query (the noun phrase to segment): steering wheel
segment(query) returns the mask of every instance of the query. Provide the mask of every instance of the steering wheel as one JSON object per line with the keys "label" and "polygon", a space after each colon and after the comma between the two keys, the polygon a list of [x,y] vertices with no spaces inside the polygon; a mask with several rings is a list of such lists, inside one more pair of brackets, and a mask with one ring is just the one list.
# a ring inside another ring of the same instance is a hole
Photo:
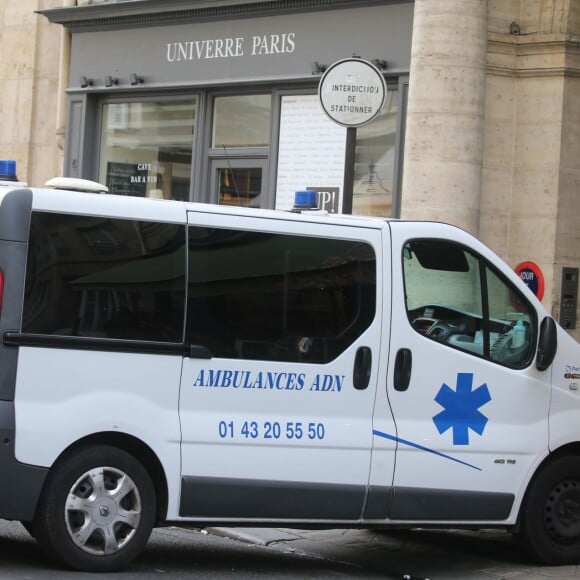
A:
{"label": "steering wheel", "polygon": [[463,323],[457,326],[454,326],[442,320],[437,320],[429,329],[426,334],[429,337],[440,342],[446,342],[452,335],[465,333],[465,326]]}
{"label": "steering wheel", "polygon": [[513,338],[513,327],[499,336],[491,347],[491,355],[492,359],[509,365],[516,365],[522,362],[527,357],[529,345],[526,340],[521,346],[514,347],[512,344]]}

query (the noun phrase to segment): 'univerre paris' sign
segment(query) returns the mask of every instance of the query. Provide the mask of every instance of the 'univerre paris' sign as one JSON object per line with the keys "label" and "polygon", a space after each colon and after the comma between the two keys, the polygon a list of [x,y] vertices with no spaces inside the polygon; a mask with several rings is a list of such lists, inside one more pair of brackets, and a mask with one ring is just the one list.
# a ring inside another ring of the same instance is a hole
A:
{"label": "'univerre paris' sign", "polygon": [[386,81],[378,68],[368,61],[358,58],[351,58],[338,61],[330,66],[321,78],[318,91],[321,104],[324,111],[332,120],[341,125],[348,127],[358,127],[366,124],[379,115],[384,105],[386,97]]}

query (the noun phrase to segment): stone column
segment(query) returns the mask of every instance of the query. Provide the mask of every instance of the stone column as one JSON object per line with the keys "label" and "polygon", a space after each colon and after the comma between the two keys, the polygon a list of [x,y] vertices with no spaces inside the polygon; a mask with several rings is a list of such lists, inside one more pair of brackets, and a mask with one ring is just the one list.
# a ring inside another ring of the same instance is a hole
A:
{"label": "stone column", "polygon": [[415,5],[410,76],[407,110],[401,209],[403,218],[436,220],[456,224],[477,235],[479,224],[483,136],[487,34],[487,0],[416,0]]}

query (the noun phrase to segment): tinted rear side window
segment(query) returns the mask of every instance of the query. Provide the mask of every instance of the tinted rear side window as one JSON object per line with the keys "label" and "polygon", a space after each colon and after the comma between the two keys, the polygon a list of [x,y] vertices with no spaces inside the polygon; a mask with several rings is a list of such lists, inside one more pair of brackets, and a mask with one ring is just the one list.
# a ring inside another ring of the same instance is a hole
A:
{"label": "tinted rear side window", "polygon": [[34,212],[31,219],[31,231],[27,266],[22,331],[39,334],[178,342],[182,341],[185,297],[185,226],[180,225],[128,220]]}
{"label": "tinted rear side window", "polygon": [[368,328],[375,316],[376,264],[373,248],[364,242],[200,227],[189,227],[189,276],[186,336],[187,341],[208,347],[215,357],[284,361],[298,361],[324,363],[334,359]]}

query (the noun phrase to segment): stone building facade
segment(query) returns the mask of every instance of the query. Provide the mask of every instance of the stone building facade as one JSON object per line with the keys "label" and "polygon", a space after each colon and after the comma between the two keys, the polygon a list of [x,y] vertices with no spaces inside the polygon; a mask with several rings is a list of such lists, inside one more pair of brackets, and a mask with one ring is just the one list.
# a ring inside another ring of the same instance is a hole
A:
{"label": "stone building facade", "polygon": [[3,0],[0,5],[0,115],[2,122],[0,129],[0,159],[16,159],[20,180],[39,185],[62,171],[66,115],[66,82],[68,54],[68,33],[57,26],[51,24],[35,11],[63,6],[63,0]]}
{"label": "stone building facade", "polygon": [[428,2],[415,2],[412,59],[407,119],[402,216],[444,220],[461,225],[481,238],[514,267],[523,261],[532,260],[541,266],[545,279],[544,303],[558,320],[560,315],[563,268],[580,265],[580,80],[580,2],[572,0],[473,0]]}
{"label": "stone building facade", "polygon": [[[389,115],[384,116],[381,136],[388,142],[389,182],[385,188],[393,198],[378,211],[397,217],[441,220],[464,227],[489,245],[513,267],[525,261],[536,262],[545,279],[544,305],[560,320],[563,273],[580,267],[580,162],[580,2],[576,0],[315,0],[291,1],[192,0],[189,4],[172,0],[85,1],[65,0],[4,0],[0,6],[0,112],[0,158],[17,159],[19,179],[38,185],[57,173],[99,179],[102,108],[127,103],[195,94],[195,113],[200,120],[213,99],[258,87],[264,94],[304,97],[315,94],[319,78],[309,69],[314,62],[327,66],[339,58],[355,54],[384,63],[384,73],[395,97]],[[181,47],[185,52],[188,39],[201,38],[202,30],[217,30],[220,20],[226,30],[249,32],[264,28],[281,43],[269,46],[274,54],[260,60],[222,59],[196,79],[180,78],[168,61],[178,53],[165,52],[164,62],[148,69],[139,52],[151,59],[155,45],[170,46],[169,38],[182,40]],[[200,139],[193,147],[189,192],[213,187],[210,170],[222,171],[228,159],[202,140],[212,130],[199,124]],[[279,188],[279,161],[283,152],[277,136],[276,144],[260,151],[264,187]],[[356,183],[357,146],[350,157],[355,171],[344,171]],[[129,75],[145,71],[145,82],[131,85]],[[361,150],[374,140],[372,126],[361,140]],[[78,72],[83,71],[95,82],[82,88]],[[249,154],[245,148],[235,160],[246,167]],[[569,325],[570,334],[580,338],[576,318]],[[276,207],[276,198],[264,196],[263,206]],[[124,41],[132,57],[118,55]],[[366,173],[360,181],[375,186]],[[284,116],[283,104],[272,112]],[[324,29],[329,20],[338,31]]]}

